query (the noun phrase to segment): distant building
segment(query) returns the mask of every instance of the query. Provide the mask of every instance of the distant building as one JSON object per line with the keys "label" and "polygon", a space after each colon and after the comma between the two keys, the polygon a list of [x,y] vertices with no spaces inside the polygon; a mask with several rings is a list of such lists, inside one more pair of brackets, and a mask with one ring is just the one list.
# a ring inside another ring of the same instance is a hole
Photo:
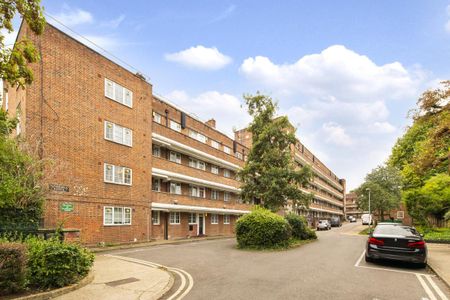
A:
{"label": "distant building", "polygon": [[356,193],[352,192],[351,192],[346,195],[345,209],[345,213],[346,217],[351,216],[355,217],[356,218],[360,218],[363,213],[363,211],[359,209],[358,208],[357,201],[357,197]]}

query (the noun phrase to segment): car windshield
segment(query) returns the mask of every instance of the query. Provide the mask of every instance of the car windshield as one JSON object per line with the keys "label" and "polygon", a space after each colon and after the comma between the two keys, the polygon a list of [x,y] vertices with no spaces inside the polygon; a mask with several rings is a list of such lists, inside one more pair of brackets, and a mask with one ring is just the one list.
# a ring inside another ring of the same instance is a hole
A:
{"label": "car windshield", "polygon": [[378,235],[376,234],[395,235],[399,235],[406,236],[417,235],[417,231],[413,228],[408,226],[390,225],[380,225],[375,228],[375,229],[373,234]]}

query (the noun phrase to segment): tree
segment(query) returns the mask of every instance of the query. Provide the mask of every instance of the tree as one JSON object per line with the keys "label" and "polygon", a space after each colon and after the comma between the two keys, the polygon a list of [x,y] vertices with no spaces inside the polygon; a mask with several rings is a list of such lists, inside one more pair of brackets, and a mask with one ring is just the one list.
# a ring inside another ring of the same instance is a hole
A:
{"label": "tree", "polygon": [[[0,30],[0,77],[7,81],[12,86],[24,87],[33,81],[33,74],[31,70],[28,66],[29,63],[33,63],[39,60],[39,54],[32,42],[25,37],[14,45],[14,47],[5,47],[5,38],[4,34]],[[0,29],[5,29],[10,34],[13,30],[12,21],[17,11],[22,16],[30,28],[35,34],[40,35],[44,31],[45,19],[43,16],[43,11],[40,5],[40,0],[7,0],[0,3]]]}
{"label": "tree", "polygon": [[375,211],[380,217],[383,221],[385,212],[388,212],[393,209],[398,208],[401,201],[401,191],[400,193],[401,176],[396,168],[389,166],[378,166],[367,175],[363,184],[355,190],[358,197],[358,207],[364,210],[368,210],[368,189],[370,189],[371,211]]}
{"label": "tree", "polygon": [[402,197],[409,213],[417,222],[428,225],[428,215],[433,215],[438,218],[442,218],[445,213],[445,204],[450,202],[449,196],[445,192],[438,197],[434,197],[437,185],[445,183],[445,178],[450,176],[450,80],[442,81],[442,87],[424,92],[417,102],[418,108],[414,110],[412,115],[413,123],[392,149],[392,153],[387,164],[396,167],[400,170],[403,184]]}
{"label": "tree", "polygon": [[0,230],[12,230],[16,231],[37,229],[42,213],[42,207],[44,199],[44,191],[41,186],[42,174],[44,165],[43,161],[37,160],[23,149],[23,144],[19,144],[18,140],[9,136],[10,132],[15,125],[15,121],[7,118],[6,112],[0,109]]}
{"label": "tree", "polygon": [[274,118],[277,107],[270,97],[258,93],[255,95],[245,95],[244,98],[248,107],[248,112],[254,118],[248,129],[252,136],[252,146],[245,165],[238,175],[242,182],[241,191],[241,196],[244,201],[250,202],[256,199],[261,200],[263,206],[273,211],[277,211],[291,201],[294,207],[301,205],[308,207],[312,196],[300,191],[299,186],[307,186],[312,176],[309,166],[298,169],[293,159],[291,147],[296,143],[294,130],[287,117]]}

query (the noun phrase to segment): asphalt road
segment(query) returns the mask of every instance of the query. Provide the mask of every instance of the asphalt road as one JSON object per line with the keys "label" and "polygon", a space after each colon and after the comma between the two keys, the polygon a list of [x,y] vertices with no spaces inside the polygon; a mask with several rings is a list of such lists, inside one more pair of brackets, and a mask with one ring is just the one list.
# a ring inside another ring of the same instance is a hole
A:
{"label": "asphalt road", "polygon": [[288,251],[267,252],[243,251],[235,248],[236,243],[234,239],[204,241],[177,245],[164,245],[145,248],[113,251],[111,254],[152,262],[184,270],[193,277],[193,287],[184,299],[357,299],[450,299],[450,293],[447,287],[427,269],[416,268],[405,264],[384,263],[380,264],[364,263],[363,254],[366,237],[355,234],[361,225],[347,224],[340,228],[334,228],[330,231],[318,232],[319,240]]}

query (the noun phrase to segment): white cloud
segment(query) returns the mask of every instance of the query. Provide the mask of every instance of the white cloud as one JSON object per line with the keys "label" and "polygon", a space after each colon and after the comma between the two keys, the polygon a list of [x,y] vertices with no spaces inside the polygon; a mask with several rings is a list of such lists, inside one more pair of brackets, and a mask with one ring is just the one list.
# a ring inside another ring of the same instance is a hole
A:
{"label": "white cloud", "polygon": [[366,56],[357,53],[341,45],[332,45],[318,54],[305,55],[295,63],[278,65],[272,62],[269,58],[262,56],[251,57],[244,60],[240,68],[241,72],[248,78],[272,88],[280,89],[287,94],[291,94],[295,92],[300,92],[305,95],[317,97],[326,98],[331,95],[341,100],[353,102],[378,100],[384,98],[394,99],[414,95],[417,88],[418,74],[407,71],[399,61],[379,66],[372,61]]}
{"label": "white cloud", "polygon": [[235,11],[236,7],[236,5],[232,4],[226,8],[223,12],[212,20],[211,21],[210,23],[213,23],[221,21],[227,18]]}
{"label": "white cloud", "polygon": [[450,20],[448,20],[445,26],[446,31],[449,33],[450,33]]}
{"label": "white cloud", "polygon": [[222,68],[232,62],[231,58],[221,53],[218,49],[214,47],[210,48],[205,47],[201,45],[199,45],[182,51],[165,55],[165,59],[169,61],[176,62],[186,66],[199,69],[210,70],[217,70]]}
{"label": "white cloud", "polygon": [[353,141],[351,137],[346,133],[344,128],[340,125],[336,123],[330,122],[329,122],[322,125],[322,128],[325,135],[325,142],[330,143],[341,146],[349,146],[353,144]]}
{"label": "white cloud", "polygon": [[190,96],[185,91],[175,90],[164,96],[181,107],[189,108],[191,113],[199,116],[201,120],[205,121],[214,118],[216,121],[216,127],[223,132],[232,137],[234,136],[232,129],[234,128],[239,129],[247,126],[250,121],[250,118],[246,111],[242,106],[242,102],[236,97],[232,95],[215,91],[210,91],[204,92],[196,96]]}
{"label": "white cloud", "polygon": [[54,15],[54,18],[61,22],[62,23],[67,26],[74,26],[84,24],[90,24],[94,22],[94,19],[91,13],[87,11],[80,9],[73,9],[68,6],[69,5],[64,5],[62,11],[58,14]]}
{"label": "white cloud", "polygon": [[2,30],[1,29],[0,34],[4,36],[4,41],[3,39],[4,44],[7,48],[11,48],[14,44],[17,36],[17,31],[7,32],[7,30]]}
{"label": "white cloud", "polygon": [[369,131],[373,133],[391,133],[396,131],[396,127],[386,121],[382,122],[375,122],[369,126]]}
{"label": "white cloud", "polygon": [[103,27],[106,27],[114,29],[118,27],[125,19],[125,15],[122,14],[116,18],[108,21],[104,21],[99,24]]}

